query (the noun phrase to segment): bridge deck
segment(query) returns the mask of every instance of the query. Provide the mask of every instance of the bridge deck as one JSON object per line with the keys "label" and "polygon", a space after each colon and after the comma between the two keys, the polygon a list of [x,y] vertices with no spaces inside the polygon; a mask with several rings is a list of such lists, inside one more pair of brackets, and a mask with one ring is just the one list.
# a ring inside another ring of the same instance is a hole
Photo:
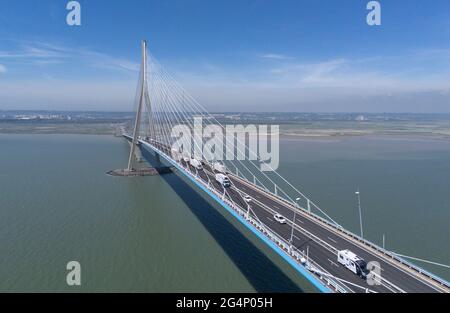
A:
{"label": "bridge deck", "polygon": [[[350,282],[345,284],[347,290],[353,292],[365,292],[360,288],[351,284],[354,284],[378,292],[449,292],[448,287],[437,285],[404,267],[397,264],[373,249],[343,234],[291,204],[283,201],[272,194],[230,173],[232,185],[225,194],[225,198],[232,201],[243,210],[247,210],[247,203],[243,200],[243,195],[248,195],[252,198],[250,216],[260,221],[279,237],[283,238],[286,242],[290,240],[292,223],[295,210],[296,214],[294,229],[293,244],[299,251],[306,251],[308,246],[309,257],[326,272],[345,281]],[[367,261],[377,261],[381,267],[382,285],[370,286],[363,280],[338,263],[336,251],[349,249]],[[149,149],[162,155],[169,161],[178,163],[181,169],[195,175],[199,181],[209,188],[213,188],[219,195],[225,193],[222,185],[215,180],[214,171],[208,164],[204,164],[203,170],[197,170],[182,160],[177,162],[171,158],[169,148],[161,143],[153,142],[140,141],[145,144],[139,147]],[[280,213],[288,220],[287,224],[280,224],[273,219],[274,213]]]}

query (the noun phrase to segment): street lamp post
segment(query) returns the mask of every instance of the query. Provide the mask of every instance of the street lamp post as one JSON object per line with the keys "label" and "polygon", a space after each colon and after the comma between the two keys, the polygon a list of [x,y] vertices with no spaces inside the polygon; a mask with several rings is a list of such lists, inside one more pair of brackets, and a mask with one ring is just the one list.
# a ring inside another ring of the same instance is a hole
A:
{"label": "street lamp post", "polygon": [[358,203],[359,216],[360,226],[360,234],[361,238],[365,238],[363,236],[363,231],[362,216],[361,203],[360,198],[360,194],[359,187],[358,190],[354,193],[357,195]]}

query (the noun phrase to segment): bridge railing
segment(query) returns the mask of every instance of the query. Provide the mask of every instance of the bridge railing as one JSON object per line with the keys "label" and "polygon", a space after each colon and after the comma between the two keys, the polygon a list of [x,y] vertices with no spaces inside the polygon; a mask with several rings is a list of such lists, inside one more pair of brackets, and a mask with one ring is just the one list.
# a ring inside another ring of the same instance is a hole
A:
{"label": "bridge railing", "polygon": [[[337,292],[346,293],[352,291],[348,287],[331,278],[331,274],[328,276],[321,275],[311,269],[317,268],[326,273],[326,271],[315,262],[308,258],[308,266],[306,266],[299,261],[306,256],[302,253],[295,251],[290,243],[271,230],[261,222],[248,215],[244,209],[234,202],[225,197],[209,184],[207,184],[199,177],[190,172],[189,170],[185,169],[185,172],[193,179],[197,181],[203,185],[211,192],[244,219],[248,223],[249,223],[261,233],[273,242],[286,254],[295,262],[316,276],[321,281],[324,286]],[[163,155],[172,162],[184,167],[176,161],[172,157],[150,143],[146,142],[148,144],[155,150]]]}
{"label": "bridge railing", "polygon": [[[402,264],[412,270],[431,279],[442,286],[449,288],[449,283],[441,278],[431,273],[430,273],[416,265],[409,262],[391,252],[386,250],[371,242],[345,229],[340,225],[331,222],[318,215],[292,203],[266,189],[264,189],[259,186],[252,184],[246,180],[232,173],[228,174],[267,193],[277,200],[289,205],[295,210],[299,210],[313,218],[356,240],[366,246]],[[194,179],[205,185],[207,188],[223,201],[240,214],[245,217],[245,211],[241,207],[225,198],[220,194],[211,186],[205,183],[198,177],[189,171],[185,171]],[[288,242],[271,231],[268,231],[271,235],[270,239],[280,245],[280,243],[283,251],[292,257],[292,256],[285,246],[290,246]],[[145,143],[152,145],[152,148],[157,150],[168,158],[173,162],[178,164],[178,162],[169,155],[148,142]],[[331,246],[316,236],[302,229],[308,233],[306,235],[317,241],[324,243],[328,246]],[[341,286],[334,289],[343,292],[338,288],[343,288],[342,285],[332,280],[330,280],[326,285]],[[268,230],[266,226],[263,227]],[[271,238],[277,239],[275,241]],[[262,224],[259,221],[258,224]]]}
{"label": "bridge railing", "polygon": [[281,202],[288,205],[293,209],[302,211],[302,213],[307,215],[317,220],[350,237],[359,242],[365,246],[377,251],[377,252],[382,254],[394,261],[395,261],[405,266],[419,274],[422,275],[444,287],[450,288],[449,282],[431,273],[417,265],[410,262],[400,257],[393,252],[387,250],[381,247],[374,243],[362,238],[358,235],[352,232],[347,230],[340,225],[330,222],[330,221],[291,202],[265,188],[263,188],[250,182],[246,179],[236,175],[233,172],[228,174],[266,193],[269,193],[272,197]]}
{"label": "bridge railing", "polygon": [[250,216],[247,216],[246,212],[241,208],[233,202],[226,199],[223,201],[233,209],[247,221],[278,246],[282,249],[284,253],[288,255],[300,266],[302,266],[307,270],[318,277],[327,287],[337,292],[344,293],[351,292],[351,290],[330,277],[319,274],[314,270],[315,268],[320,269],[321,272],[327,272],[322,267],[312,260],[308,258],[307,263],[303,264],[301,261],[302,258],[307,258],[304,252],[297,251],[290,243],[280,236],[272,231],[266,225]]}
{"label": "bridge railing", "polygon": [[[289,222],[292,227],[293,227],[307,237],[318,243],[320,245],[334,254],[337,255],[338,251],[337,249],[328,243],[312,233],[298,225],[294,225],[290,220]],[[394,292],[404,292],[404,290],[393,284],[389,281],[385,279],[385,278],[378,275],[377,274],[375,278],[376,278],[388,289],[389,289]],[[278,212],[268,206],[263,204],[256,200],[253,200],[263,206],[273,214],[277,213]],[[322,268],[322,272],[324,271]]]}

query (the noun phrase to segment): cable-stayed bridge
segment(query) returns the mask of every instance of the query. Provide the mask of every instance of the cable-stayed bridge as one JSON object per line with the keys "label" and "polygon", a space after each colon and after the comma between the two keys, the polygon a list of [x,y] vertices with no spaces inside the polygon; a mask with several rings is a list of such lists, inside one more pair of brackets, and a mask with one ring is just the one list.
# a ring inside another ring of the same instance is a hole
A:
{"label": "cable-stayed bridge", "polygon": [[[400,292],[450,292],[450,286],[448,282],[407,261],[398,255],[382,248],[343,228],[309,198],[275,171],[266,172],[260,170],[262,161],[256,152],[243,142],[245,137],[232,138],[232,142],[225,140],[225,145],[232,145],[232,157],[221,161],[204,155],[204,146],[213,143],[215,152],[223,142],[200,139],[179,144],[178,131],[186,129],[194,134],[199,125],[195,122],[201,118],[203,128],[212,130],[216,133],[225,131],[225,126],[210,114],[181,87],[147,50],[147,43],[142,41],[142,60],[135,100],[136,117],[131,131],[123,130],[123,135],[131,144],[128,170],[133,170],[133,157],[137,148],[145,159],[150,160],[158,166],[169,166],[175,169],[176,174],[191,182],[196,190],[211,198],[226,209],[235,219],[244,225],[322,292]],[[346,249],[356,255],[363,263],[349,258],[345,266],[337,260]],[[249,156],[249,161],[235,156]],[[193,148],[187,153],[186,146]],[[356,271],[350,270],[351,265]]]}

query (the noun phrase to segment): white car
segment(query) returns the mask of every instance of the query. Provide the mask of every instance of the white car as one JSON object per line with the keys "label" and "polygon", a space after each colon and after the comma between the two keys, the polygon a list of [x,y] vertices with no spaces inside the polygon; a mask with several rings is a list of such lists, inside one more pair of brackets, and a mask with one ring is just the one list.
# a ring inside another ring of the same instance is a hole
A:
{"label": "white car", "polygon": [[198,170],[202,170],[203,169],[202,165],[200,161],[194,158],[191,158],[190,161],[189,160],[191,166],[192,166]]}
{"label": "white car", "polygon": [[248,203],[249,203],[253,200],[252,199],[250,196],[246,195],[244,196],[243,197],[244,201]]}
{"label": "white car", "polygon": [[273,216],[275,220],[276,221],[281,224],[286,224],[286,219],[280,214],[278,213]]}

